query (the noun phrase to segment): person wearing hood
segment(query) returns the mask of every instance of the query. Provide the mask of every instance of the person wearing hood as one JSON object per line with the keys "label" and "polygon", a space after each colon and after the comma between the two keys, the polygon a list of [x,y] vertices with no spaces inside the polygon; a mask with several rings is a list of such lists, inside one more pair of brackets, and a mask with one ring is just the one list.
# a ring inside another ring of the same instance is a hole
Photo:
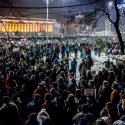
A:
{"label": "person wearing hood", "polygon": [[39,125],[39,123],[37,119],[37,114],[35,113],[31,113],[29,116],[28,121],[27,119],[23,125]]}

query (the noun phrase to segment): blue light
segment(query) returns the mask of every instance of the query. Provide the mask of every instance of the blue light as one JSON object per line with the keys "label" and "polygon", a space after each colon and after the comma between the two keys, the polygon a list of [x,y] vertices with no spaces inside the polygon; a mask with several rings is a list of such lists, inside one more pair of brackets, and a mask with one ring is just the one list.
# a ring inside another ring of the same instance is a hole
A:
{"label": "blue light", "polygon": [[125,8],[125,0],[119,0],[118,6],[120,8],[118,9]]}

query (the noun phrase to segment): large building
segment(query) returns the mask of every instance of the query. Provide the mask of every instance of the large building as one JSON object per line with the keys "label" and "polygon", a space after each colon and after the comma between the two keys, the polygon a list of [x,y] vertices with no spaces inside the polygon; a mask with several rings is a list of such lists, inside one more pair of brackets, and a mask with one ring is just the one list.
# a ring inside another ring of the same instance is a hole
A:
{"label": "large building", "polygon": [[[3,18],[5,17],[0,17],[0,32],[14,32],[12,33],[17,32],[27,32],[25,33],[30,32],[45,32],[47,31],[46,20],[46,19],[30,18],[21,18],[21,19],[12,17],[10,18],[11,17]],[[49,19],[48,26],[48,32],[54,32],[54,29],[56,28],[54,28],[57,22],[55,22],[57,21],[53,19]]]}

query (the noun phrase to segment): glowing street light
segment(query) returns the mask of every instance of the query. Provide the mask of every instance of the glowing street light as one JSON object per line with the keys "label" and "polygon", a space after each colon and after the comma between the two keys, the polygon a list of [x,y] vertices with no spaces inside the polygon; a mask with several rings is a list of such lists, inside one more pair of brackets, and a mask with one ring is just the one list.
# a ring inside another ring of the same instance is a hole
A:
{"label": "glowing street light", "polygon": [[113,5],[113,1],[111,1],[108,3],[108,7],[111,8]]}

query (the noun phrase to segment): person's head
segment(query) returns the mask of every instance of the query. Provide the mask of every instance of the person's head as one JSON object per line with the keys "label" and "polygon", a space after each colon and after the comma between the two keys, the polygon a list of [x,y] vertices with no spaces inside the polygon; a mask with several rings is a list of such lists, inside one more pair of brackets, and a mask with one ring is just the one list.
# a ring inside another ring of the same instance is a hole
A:
{"label": "person's head", "polygon": [[37,114],[37,119],[39,123],[39,124],[43,123],[44,120],[48,118],[49,118],[49,114],[47,112],[45,108],[40,109],[42,110]]}
{"label": "person's head", "polygon": [[114,122],[113,125],[125,125],[125,122],[121,121],[122,120],[118,120]]}
{"label": "person's head", "polygon": [[106,87],[108,86],[108,82],[107,81],[103,81],[103,86]]}
{"label": "person's head", "polygon": [[112,78],[114,81],[116,77],[116,76],[114,71],[109,71],[109,75],[111,79]]}
{"label": "person's head", "polygon": [[95,125],[109,125],[102,119],[100,118],[95,121]]}
{"label": "person's head", "polygon": [[9,96],[4,96],[3,99],[3,103],[8,104],[9,104],[10,100]]}
{"label": "person's head", "polygon": [[14,103],[18,104],[16,103],[21,104],[21,99],[17,94],[13,94],[15,95],[12,95],[11,99]]}
{"label": "person's head", "polygon": [[107,71],[104,67],[103,70],[103,74],[107,76],[109,74],[108,69]]}
{"label": "person's head", "polygon": [[83,104],[81,107],[81,111],[84,113],[88,113],[90,109],[88,104]]}
{"label": "person's head", "polygon": [[121,80],[121,76],[117,76],[115,80],[118,84]]}
{"label": "person's head", "polygon": [[31,75],[31,79],[35,79],[35,76],[33,75]]}
{"label": "person's head", "polygon": [[85,113],[87,114],[84,114],[84,118],[85,117],[87,121],[87,125],[92,125],[94,120],[93,114],[89,113]]}
{"label": "person's head", "polygon": [[90,59],[90,56],[88,54],[87,59]]}
{"label": "person's head", "polygon": [[45,76],[43,72],[40,72],[39,75],[40,78],[44,78]]}
{"label": "person's head", "polygon": [[50,118],[47,118],[43,120],[42,125],[53,125],[53,124]]}
{"label": "person's head", "polygon": [[101,71],[100,70],[97,74],[97,76],[101,77],[102,75],[103,77],[103,72]]}
{"label": "person's head", "polygon": [[75,85],[76,85],[76,80],[74,79],[72,79],[72,84]]}
{"label": "person's head", "polygon": [[45,81],[46,84],[49,84],[50,82],[49,78],[47,76],[44,81]]}
{"label": "person's head", "polygon": [[60,76],[64,77],[66,75],[64,71],[61,71]]}
{"label": "person's head", "polygon": [[86,60],[82,59],[82,63],[85,63],[85,61]]}
{"label": "person's head", "polygon": [[35,94],[33,98],[34,102],[40,102],[41,100],[41,96],[39,94]]}
{"label": "person's head", "polygon": [[54,56],[57,56],[57,53],[55,51]]}
{"label": "person's head", "polygon": [[112,103],[111,102],[107,102],[105,105],[104,109],[106,110],[110,110],[112,107]]}
{"label": "person's head", "polygon": [[95,97],[93,96],[86,96],[86,99],[88,103],[90,103],[94,101]]}
{"label": "person's head", "polygon": [[12,77],[14,76],[14,72],[13,71],[9,71],[9,76]]}
{"label": "person's head", "polygon": [[56,91],[55,88],[52,87],[50,90],[51,95],[52,94],[55,94]]}
{"label": "person's head", "polygon": [[93,87],[94,85],[94,80],[89,80],[88,82],[88,86]]}
{"label": "person's head", "polygon": [[51,96],[50,93],[46,93],[44,101],[45,100],[46,101],[50,101],[51,100]]}
{"label": "person's head", "polygon": [[75,101],[75,96],[73,94],[69,94],[67,98],[67,102],[70,103],[74,103]]}
{"label": "person's head", "polygon": [[60,83],[58,84],[64,83],[64,81],[63,77],[59,77],[58,82]]}
{"label": "person's head", "polygon": [[57,82],[53,82],[52,85],[54,86],[51,86],[57,90],[58,88],[58,83]]}
{"label": "person's head", "polygon": [[107,122],[107,125],[111,124],[110,123],[110,118],[108,116],[105,116],[101,117],[102,121],[103,119],[106,124]]}
{"label": "person's head", "polygon": [[120,118],[121,121],[125,122],[125,115],[122,115]]}
{"label": "person's head", "polygon": [[44,87],[43,83],[39,83],[37,87],[38,90],[42,90],[43,86]]}
{"label": "person's head", "polygon": [[82,95],[80,94],[82,94],[80,89],[76,89],[76,93],[75,96],[78,97]]}
{"label": "person's head", "polygon": [[37,114],[35,113],[31,113],[29,116],[29,121],[35,123],[33,122],[37,122]]}
{"label": "person's head", "polygon": [[116,90],[117,92],[118,88],[118,84],[113,84],[112,86],[112,90]]}

